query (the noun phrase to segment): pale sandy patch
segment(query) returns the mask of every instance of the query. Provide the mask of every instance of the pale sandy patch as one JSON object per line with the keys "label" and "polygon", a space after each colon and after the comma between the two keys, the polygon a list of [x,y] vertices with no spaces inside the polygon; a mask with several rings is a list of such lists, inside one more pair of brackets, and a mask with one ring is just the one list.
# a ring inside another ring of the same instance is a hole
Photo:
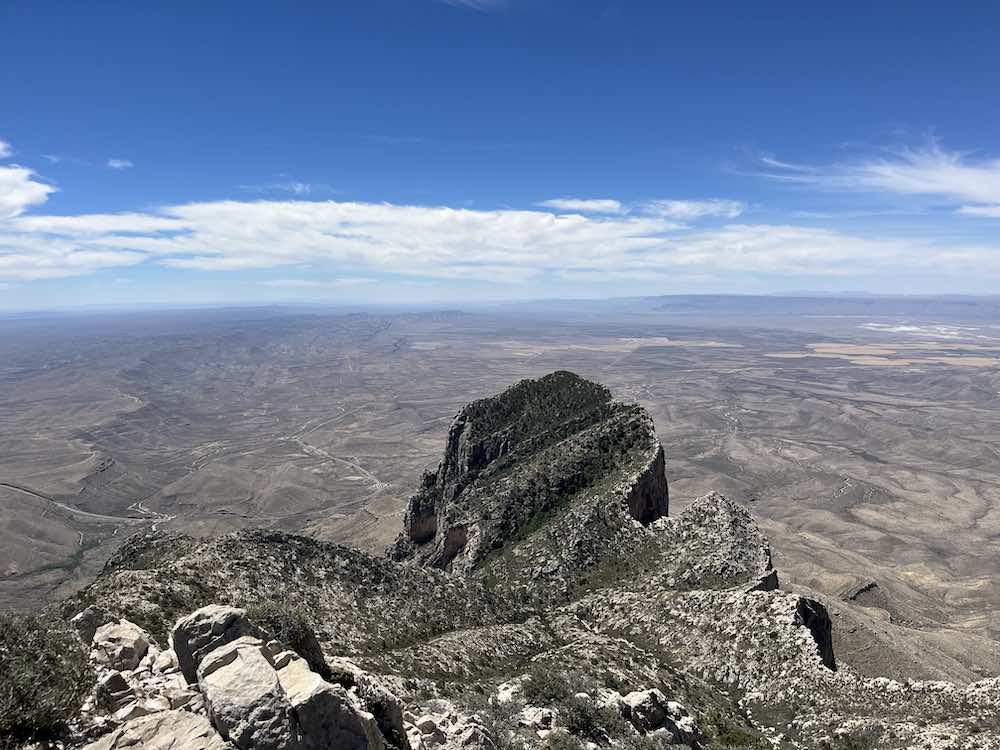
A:
{"label": "pale sandy patch", "polygon": [[917,361],[924,363],[930,363],[951,364],[959,366],[972,367],[990,367],[1000,365],[1000,359],[989,357],[963,356],[948,357],[946,356],[925,358]]}
{"label": "pale sandy patch", "polygon": [[898,359],[889,359],[884,357],[874,356],[863,356],[859,357],[841,357],[847,359],[850,363],[858,365],[881,366],[909,366],[920,360]]}
{"label": "pale sandy patch", "polygon": [[896,349],[887,348],[883,346],[871,345],[857,345],[826,343],[809,344],[816,353],[839,355],[860,355],[887,356],[896,354]]}

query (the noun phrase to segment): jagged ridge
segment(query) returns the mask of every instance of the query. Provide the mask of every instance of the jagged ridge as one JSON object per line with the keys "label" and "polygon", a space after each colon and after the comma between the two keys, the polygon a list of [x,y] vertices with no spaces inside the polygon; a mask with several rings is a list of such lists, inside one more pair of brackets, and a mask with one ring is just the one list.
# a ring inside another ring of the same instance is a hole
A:
{"label": "jagged ridge", "polygon": [[[766,539],[745,509],[714,492],[699,499],[677,518],[668,518],[663,451],[642,408],[613,401],[607,390],[568,373],[556,373],[466,406],[452,424],[443,460],[410,501],[404,532],[389,553],[406,564],[375,558],[347,548],[281,533],[250,531],[201,542],[164,534],[137,536],[113,559],[98,580],[65,607],[69,614],[92,602],[140,623],[161,638],[177,616],[209,602],[279,601],[303,606],[309,613],[329,660],[374,672],[413,712],[429,711],[440,719],[427,722],[410,713],[410,740],[456,748],[475,733],[478,748],[503,740],[510,747],[543,747],[550,720],[557,726],[582,710],[579,697],[541,698],[529,689],[540,674],[572,674],[592,705],[610,706],[631,722],[590,741],[620,748],[634,734],[701,747],[721,747],[737,738],[744,747],[854,747],[887,739],[886,747],[996,748],[1000,681],[988,680],[963,688],[941,683],[907,683],[865,678],[835,662],[829,637],[830,619],[818,601],[780,591]],[[520,711],[513,723],[489,727],[482,715],[511,702]],[[671,696],[694,709],[694,717],[656,697]]]}

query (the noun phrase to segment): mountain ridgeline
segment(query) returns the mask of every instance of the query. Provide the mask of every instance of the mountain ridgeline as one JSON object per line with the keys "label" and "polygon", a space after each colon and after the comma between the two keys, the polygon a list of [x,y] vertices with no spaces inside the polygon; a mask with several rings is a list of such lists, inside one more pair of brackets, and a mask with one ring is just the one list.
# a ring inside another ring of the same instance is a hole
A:
{"label": "mountain ridgeline", "polygon": [[663,449],[643,408],[614,400],[607,388],[560,371],[466,405],[451,424],[443,458],[409,500],[400,535],[384,557],[273,530],[256,529],[202,541],[161,531],[131,537],[92,584],[62,606],[87,648],[96,681],[83,705],[62,727],[64,743],[96,750],[131,747],[452,750],[723,748],[1000,748],[1000,681],[993,677],[967,686],[866,677],[836,659],[828,610],[813,597],[781,591],[767,540],[745,508],[712,491],[670,518]]}

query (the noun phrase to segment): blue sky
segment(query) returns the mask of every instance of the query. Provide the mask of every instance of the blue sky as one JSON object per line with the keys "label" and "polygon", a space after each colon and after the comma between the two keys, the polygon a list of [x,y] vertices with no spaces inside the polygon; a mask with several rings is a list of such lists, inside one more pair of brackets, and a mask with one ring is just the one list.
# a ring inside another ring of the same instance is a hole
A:
{"label": "blue sky", "polygon": [[377,0],[360,3],[95,3],[0,0],[0,309],[103,304],[249,302],[284,300],[343,302],[451,302],[532,297],[811,290],[836,291],[994,293],[1000,272],[1000,5],[980,3],[723,3]]}

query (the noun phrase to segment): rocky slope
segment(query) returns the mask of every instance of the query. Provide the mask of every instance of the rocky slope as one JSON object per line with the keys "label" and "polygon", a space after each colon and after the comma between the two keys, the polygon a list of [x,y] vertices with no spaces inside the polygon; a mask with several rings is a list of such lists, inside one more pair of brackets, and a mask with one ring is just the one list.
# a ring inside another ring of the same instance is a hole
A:
{"label": "rocky slope", "polygon": [[562,371],[468,405],[453,422],[443,460],[410,500],[402,533],[385,559],[301,537],[257,530],[200,541],[160,532],[136,536],[123,546],[94,583],[63,606],[91,650],[99,681],[75,726],[76,744],[102,750],[122,747],[355,748],[656,748],[670,746],[697,748],[1000,748],[1000,680],[994,678],[963,686],[868,677],[837,661],[827,609],[813,598],[781,591],[766,539],[745,509],[712,492],[677,517],[669,517],[663,451],[642,408],[616,402],[604,388]]}

